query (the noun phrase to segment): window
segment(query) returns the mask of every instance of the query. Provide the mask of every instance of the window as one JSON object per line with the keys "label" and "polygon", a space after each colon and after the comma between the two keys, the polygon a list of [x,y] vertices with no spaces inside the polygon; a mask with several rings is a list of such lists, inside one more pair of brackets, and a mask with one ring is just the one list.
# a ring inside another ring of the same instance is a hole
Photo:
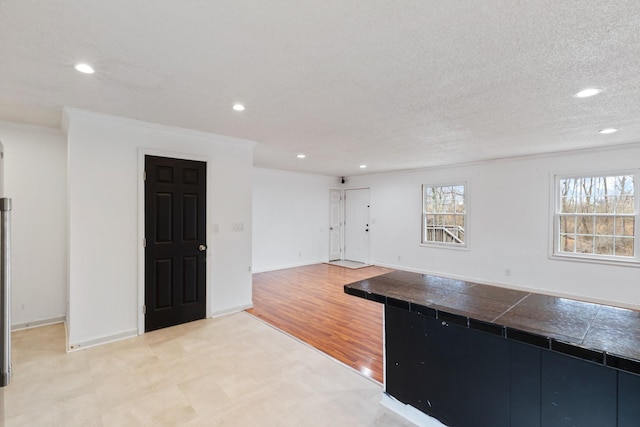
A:
{"label": "window", "polygon": [[636,226],[638,219],[638,201],[637,194],[638,172],[628,173],[606,174],[594,176],[557,176],[555,182],[556,200],[554,226],[554,255],[593,259],[634,262],[639,262],[638,231]]}
{"label": "window", "polygon": [[456,246],[466,246],[465,232],[466,218],[465,185],[450,185],[440,186],[422,185],[423,206],[422,223],[422,244],[438,244]]}

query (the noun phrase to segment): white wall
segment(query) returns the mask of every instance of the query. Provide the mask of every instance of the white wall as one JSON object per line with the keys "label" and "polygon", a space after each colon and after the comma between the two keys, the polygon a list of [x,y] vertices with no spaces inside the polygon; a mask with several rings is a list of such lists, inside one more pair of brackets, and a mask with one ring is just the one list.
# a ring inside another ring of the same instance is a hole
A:
{"label": "white wall", "polygon": [[66,138],[60,130],[55,130],[0,122],[0,140],[5,146],[5,194],[12,199],[12,322],[14,329],[64,320],[66,312],[66,177]]}
{"label": "white wall", "polygon": [[[621,306],[640,308],[640,268],[549,259],[550,225],[550,176],[555,173],[605,172],[640,167],[640,144],[623,147],[498,161],[407,172],[358,176],[349,178],[349,186],[365,186],[371,188],[371,259],[374,264],[473,280],[481,283],[496,284],[535,290],[563,296],[573,296],[597,302],[608,302]],[[420,246],[421,185],[455,183],[467,181],[467,201],[468,213],[467,234],[469,250],[446,249]],[[504,275],[508,268],[512,276]]]}
{"label": "white wall", "polygon": [[[194,156],[207,159],[208,176],[207,187],[208,292],[209,316],[251,307],[251,178],[253,142],[95,114],[73,109],[65,109],[68,126],[69,202],[69,346],[75,348],[136,334],[142,314],[143,300],[139,298],[141,271],[143,265],[139,263],[144,232],[141,226],[140,191],[142,174],[140,149],[175,157]],[[231,232],[231,223],[244,223],[244,232]],[[214,224],[218,224],[219,232],[214,233]]]}
{"label": "white wall", "polygon": [[265,271],[323,262],[328,261],[329,188],[338,186],[338,178],[318,175],[306,174],[267,169],[253,168],[253,272]]}

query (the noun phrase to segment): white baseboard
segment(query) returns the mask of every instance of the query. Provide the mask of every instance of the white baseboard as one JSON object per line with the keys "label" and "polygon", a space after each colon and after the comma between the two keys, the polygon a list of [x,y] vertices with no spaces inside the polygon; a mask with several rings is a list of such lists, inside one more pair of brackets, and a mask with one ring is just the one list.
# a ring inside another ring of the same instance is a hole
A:
{"label": "white baseboard", "polygon": [[40,319],[32,321],[15,324],[12,325],[12,331],[16,331],[28,329],[60,323],[66,322],[66,316],[57,316],[53,317],[44,319]]}
{"label": "white baseboard", "polygon": [[[132,329],[130,330],[85,341],[73,343],[69,343],[67,351],[70,352],[79,350],[126,339],[135,337],[139,335],[137,329]],[[252,303],[215,311],[209,314],[208,318],[213,318],[222,316],[233,313],[240,312],[253,307]]]}
{"label": "white baseboard", "polygon": [[131,338],[138,336],[138,329],[130,329],[132,330],[125,331],[118,333],[104,336],[97,338],[75,343],[68,343],[67,351],[69,352],[83,349],[121,340]]}
{"label": "white baseboard", "polygon": [[278,270],[286,269],[290,268],[301,267],[310,265],[321,264],[327,262],[327,258],[323,260],[319,260],[307,261],[297,263],[285,264],[274,266],[264,267],[253,270],[253,273],[259,273]]}
{"label": "white baseboard", "polygon": [[250,304],[246,304],[238,306],[223,309],[219,310],[213,311],[208,315],[208,318],[215,318],[234,313],[241,312],[248,309],[253,308],[253,304],[251,302]]}
{"label": "white baseboard", "polygon": [[409,405],[407,405],[395,399],[386,393],[383,394],[380,404],[392,412],[420,427],[447,427],[436,419],[427,415],[415,408]]}

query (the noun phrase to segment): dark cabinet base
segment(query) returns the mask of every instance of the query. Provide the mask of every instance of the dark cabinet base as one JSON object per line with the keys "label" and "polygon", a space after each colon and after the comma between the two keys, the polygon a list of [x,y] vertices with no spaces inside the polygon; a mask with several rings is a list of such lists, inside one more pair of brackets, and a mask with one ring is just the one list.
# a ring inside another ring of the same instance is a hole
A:
{"label": "dark cabinet base", "polygon": [[509,342],[500,336],[491,335],[483,332],[467,329],[466,364],[467,377],[466,382],[466,401],[467,425],[481,426],[508,426],[510,422],[510,373],[509,369],[510,357]]}
{"label": "dark cabinet base", "polygon": [[618,372],[618,427],[636,427],[640,425],[640,375],[636,375],[624,372]]}
{"label": "dark cabinet base", "polygon": [[541,351],[541,425],[564,427],[583,426],[616,427],[617,423],[616,405],[617,395],[617,371],[610,368],[549,351]]}
{"label": "dark cabinet base", "polygon": [[[443,326],[434,318],[430,318],[395,307],[385,305],[387,375],[386,392],[404,403],[409,404],[448,425],[462,425],[465,414],[459,410],[458,399],[466,395],[465,386],[465,329],[454,325],[450,329]],[[431,351],[436,345],[442,350],[437,352]],[[442,346],[441,342],[446,342],[446,346]]]}
{"label": "dark cabinet base", "polygon": [[386,373],[386,392],[402,402],[408,404],[452,427],[486,427],[506,426],[529,427],[616,427],[640,427],[640,376],[547,349],[509,339],[491,329],[479,330],[455,323],[455,318],[437,318],[435,313],[420,314],[395,306],[385,305]]}
{"label": "dark cabinet base", "polygon": [[513,393],[509,393],[510,397],[510,415],[511,425],[515,427],[541,427],[540,408],[541,384],[540,378],[541,352],[539,348],[518,342],[510,341],[510,362],[509,366],[510,380],[510,391],[513,390]]}

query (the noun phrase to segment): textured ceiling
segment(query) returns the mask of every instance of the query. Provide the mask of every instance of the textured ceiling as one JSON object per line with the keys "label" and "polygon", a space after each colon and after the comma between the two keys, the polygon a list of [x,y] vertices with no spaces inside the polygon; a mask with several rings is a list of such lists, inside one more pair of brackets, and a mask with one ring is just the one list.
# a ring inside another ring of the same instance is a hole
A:
{"label": "textured ceiling", "polygon": [[[640,1],[564,0],[374,0],[272,1],[250,0],[0,0],[0,120],[59,127],[62,105],[258,141],[254,164],[258,166],[338,176],[441,165],[529,154],[640,142]],[[604,89],[600,95],[585,100],[571,97],[577,90],[593,86]],[[93,75],[81,75],[72,68],[76,61],[90,62],[97,70]],[[620,127],[620,132],[604,136],[596,131],[606,127]],[[241,114],[230,108],[237,101],[247,105]],[[297,153],[306,153],[306,160],[296,159]],[[357,167],[363,162],[369,166],[365,171]]]}

